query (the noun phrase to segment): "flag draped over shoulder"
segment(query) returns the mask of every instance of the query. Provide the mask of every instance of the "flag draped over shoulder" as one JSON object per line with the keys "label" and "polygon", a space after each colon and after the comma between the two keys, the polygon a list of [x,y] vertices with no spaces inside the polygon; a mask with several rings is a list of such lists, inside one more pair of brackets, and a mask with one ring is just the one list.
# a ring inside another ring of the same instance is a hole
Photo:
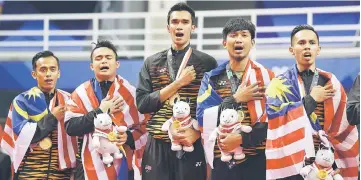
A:
{"label": "flag draped over shoulder", "polygon": [[[211,80],[211,77],[219,75],[226,70],[226,67],[229,62],[228,61],[219,66],[215,69],[205,74],[202,80],[197,100],[197,110],[196,114],[200,127],[202,134],[203,145],[205,150],[206,155],[206,159],[209,165],[213,168],[214,151],[214,143],[209,142],[208,139],[211,133],[217,126],[218,106],[223,100],[220,95],[218,95],[214,88],[214,85]],[[242,78],[242,82],[246,82],[247,86],[255,83],[260,80],[259,86],[266,86],[274,76],[273,72],[267,69],[260,64],[251,60],[249,60],[246,66],[245,74]],[[259,100],[251,101],[247,103],[251,117],[252,125],[258,121],[263,122],[267,122],[267,117],[264,112],[265,108],[265,99]]]}
{"label": "flag draped over shoulder", "polygon": [[[304,158],[314,156],[314,148],[312,136],[313,130],[303,105],[302,98],[303,85],[302,81],[298,76],[296,65],[295,66],[283,74],[273,79],[268,87],[266,91],[267,101],[266,109],[268,117],[268,126],[266,148],[267,168],[267,179],[275,179],[287,177],[298,174],[300,170],[303,166]],[[341,175],[346,179],[357,179],[358,173],[358,163],[359,149],[358,133],[356,127],[349,125],[346,116],[345,107],[346,109],[346,93],[338,80],[333,74],[317,69],[321,75],[330,80],[325,85],[331,84],[336,91],[335,96],[324,101],[324,130],[328,136],[328,139],[335,150],[335,160],[336,164],[341,171]]]}
{"label": "flag draped over shoulder", "polygon": [[[16,173],[30,145],[36,131],[37,125],[37,121],[41,120],[46,115],[54,108],[56,99],[59,105],[65,105],[65,103],[69,98],[70,94],[64,91],[57,89],[56,94],[50,102],[49,107],[47,106],[44,94],[36,87],[35,87],[15,97],[10,107],[1,142],[1,146],[10,156],[12,160],[12,165]],[[64,120],[58,120],[58,124],[57,128],[58,132],[58,147],[59,165],[59,169],[63,169],[75,167],[76,160],[75,156],[77,151],[77,141],[76,137],[71,137],[66,134],[64,126]]]}
{"label": "flag draped over shoulder", "polygon": [[[114,82],[111,86],[108,92],[108,96],[111,98],[115,96],[119,96],[123,98],[125,103],[123,110],[111,115],[113,123],[117,126],[125,126],[131,129],[135,145],[134,158],[135,156],[134,166],[141,170],[141,160],[147,140],[147,134],[145,126],[148,118],[149,120],[149,115],[144,115],[138,112],[135,102],[135,88],[126,80],[120,76],[117,76]],[[125,178],[124,175],[128,173],[128,169],[132,168],[133,153],[127,145],[125,148],[127,162],[124,157],[122,160],[114,160],[114,165],[107,167],[102,161],[98,152],[91,146],[92,136],[92,132],[83,136],[82,160],[86,179],[116,179],[118,174]],[[94,109],[99,107],[102,96],[101,89],[97,81],[87,81],[76,88],[76,90],[72,93],[71,98],[68,102],[69,109],[66,113],[65,118],[67,122],[70,118],[83,116]]]}

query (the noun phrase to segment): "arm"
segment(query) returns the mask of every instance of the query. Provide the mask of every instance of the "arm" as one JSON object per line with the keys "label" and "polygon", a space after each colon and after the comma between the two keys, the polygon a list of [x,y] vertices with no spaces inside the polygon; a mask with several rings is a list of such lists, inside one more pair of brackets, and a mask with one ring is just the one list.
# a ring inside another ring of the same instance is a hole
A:
{"label": "arm", "polygon": [[302,100],[304,107],[308,116],[313,112],[314,112],[315,109],[317,105],[317,103],[311,95],[306,95]]}
{"label": "arm", "polygon": [[58,122],[56,118],[53,114],[49,113],[50,114],[45,115],[42,119],[37,122],[37,127],[33,138],[31,142],[32,143],[36,143],[40,141],[40,140],[44,138],[56,128]]}
{"label": "arm", "polygon": [[87,114],[79,117],[74,117],[65,122],[65,126],[67,134],[71,136],[82,136],[85,134],[90,133],[94,131],[94,123],[93,121],[96,113],[99,114],[103,112],[99,109],[101,108],[98,108],[91,111]]}
{"label": "arm", "polygon": [[99,136],[93,136],[92,143],[93,147],[98,148],[100,147],[100,140]]}
{"label": "arm", "polygon": [[162,131],[168,131],[172,122],[171,121],[173,120],[169,119],[162,125]]}
{"label": "arm", "polygon": [[351,125],[355,125],[360,124],[360,75],[358,75],[354,82],[354,83],[348,95],[347,106],[347,118],[349,122]]}
{"label": "arm", "polygon": [[162,104],[160,98],[160,91],[153,91],[152,85],[152,81],[150,76],[149,71],[147,64],[149,60],[147,59],[144,63],[142,68],[139,74],[139,81],[138,86],[136,90],[136,102],[139,112],[144,113],[156,112],[157,111],[161,108]]}
{"label": "arm", "polygon": [[182,72],[179,78],[167,86],[162,89],[158,91],[153,92],[151,78],[149,74],[149,70],[145,62],[139,75],[139,83],[136,92],[136,100],[138,109],[140,113],[149,113],[158,111],[161,107],[163,102],[164,102],[172,96],[182,87],[189,84],[195,77],[195,75],[193,67],[186,67]]}

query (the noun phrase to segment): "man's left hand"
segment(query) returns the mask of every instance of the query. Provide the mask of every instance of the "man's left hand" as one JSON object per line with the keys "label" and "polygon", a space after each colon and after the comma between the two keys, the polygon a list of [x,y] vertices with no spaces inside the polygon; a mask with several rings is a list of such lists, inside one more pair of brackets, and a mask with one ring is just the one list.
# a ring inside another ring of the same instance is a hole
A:
{"label": "man's left hand", "polygon": [[220,137],[219,147],[225,152],[229,152],[240,146],[242,143],[242,136],[239,134],[238,134],[231,133],[223,137]]}
{"label": "man's left hand", "polygon": [[112,142],[116,142],[116,145],[119,146],[123,145],[126,141],[127,139],[127,133],[125,132],[119,132],[119,134],[117,134],[116,139]]}
{"label": "man's left hand", "polygon": [[200,138],[200,132],[191,128],[186,128],[188,129],[178,131],[179,135],[177,141],[181,144],[185,146],[189,146],[193,145],[193,144],[196,140]]}

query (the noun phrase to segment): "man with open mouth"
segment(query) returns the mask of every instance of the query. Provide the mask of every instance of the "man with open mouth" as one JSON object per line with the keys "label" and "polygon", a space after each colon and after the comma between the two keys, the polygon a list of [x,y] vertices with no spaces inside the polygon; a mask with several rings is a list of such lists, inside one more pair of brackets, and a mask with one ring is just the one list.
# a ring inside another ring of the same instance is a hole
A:
{"label": "man with open mouth", "polygon": [[15,97],[10,108],[1,143],[1,148],[9,154],[12,160],[13,169],[15,173],[12,179],[70,179],[72,171],[76,164],[76,158],[77,148],[76,137],[66,136],[64,124],[65,102],[70,98],[70,94],[66,92],[56,88],[57,81],[60,75],[59,59],[50,51],[44,51],[36,54],[32,60],[32,68],[33,66],[32,76],[37,82],[37,86]]}
{"label": "man with open mouth", "polygon": [[359,144],[357,128],[349,123],[346,117],[346,102],[347,98],[344,90],[341,84],[332,73],[316,68],[316,58],[319,54],[321,49],[318,34],[312,26],[308,25],[299,25],[294,28],[291,34],[291,46],[289,50],[296,60],[296,64],[284,73],[273,79],[266,90],[267,102],[266,108],[269,121],[266,152],[267,162],[267,179],[287,179],[289,180],[304,179],[299,173],[304,164],[308,165],[313,163],[315,155],[322,145],[328,147],[330,143],[334,149],[335,157],[334,169],[339,168],[342,176],[346,179],[357,179],[358,175],[358,166]]}
{"label": "man with open mouth", "polygon": [[147,128],[149,135],[146,148],[143,156],[142,167],[143,172],[142,177],[143,180],[202,180],[206,179],[206,163],[204,158],[204,154],[200,138],[200,132],[192,129],[181,132],[173,130],[173,139],[184,145],[189,146],[193,143],[194,151],[184,153],[180,151],[176,152],[171,150],[171,144],[167,133],[161,130],[162,124],[172,117],[172,106],[177,99],[185,101],[188,97],[190,100],[191,116],[195,119],[196,99],[198,91],[204,72],[209,71],[217,66],[216,60],[212,57],[191,47],[190,42],[191,33],[195,30],[195,13],[186,3],[179,3],[171,7],[168,13],[167,22],[167,28],[172,41],[171,47],[168,49],[155,54],[146,59],[139,75],[139,83],[137,89],[137,105],[141,113],[153,113],[147,124]]}
{"label": "man with open mouth", "polygon": [[[120,64],[115,46],[110,41],[100,40],[96,44],[91,53],[91,59],[90,68],[94,73],[95,77],[85,82],[76,88],[67,104],[68,108],[65,117],[65,124],[67,132],[70,136],[76,136],[83,137],[81,156],[82,165],[77,166],[76,178],[95,179],[106,179],[113,180],[118,178],[123,179],[134,179],[134,173],[132,163],[139,164],[141,160],[143,151],[147,137],[147,133],[145,127],[146,120],[148,116],[139,113],[135,103],[135,88],[124,78],[115,73]],[[128,130],[124,133],[120,132],[117,136],[115,140],[118,146],[123,146],[125,155],[121,160],[115,158],[109,167],[102,163],[100,154],[94,151],[91,143],[94,130],[94,116],[102,113],[109,113],[112,119],[112,126],[127,126]],[[133,153],[135,159],[133,162]]]}
{"label": "man with open mouth", "polygon": [[[251,22],[247,20],[239,18],[233,18],[228,21],[223,29],[223,46],[228,52],[229,60],[211,71],[206,73],[202,81],[201,87],[199,91],[197,110],[197,118],[201,127],[207,161],[212,168],[211,175],[211,180],[218,180],[222,179],[233,180],[248,180],[252,179],[259,180],[265,179],[266,165],[265,151],[264,153],[267,128],[267,117],[265,113],[265,101],[264,92],[265,88],[274,76],[273,72],[266,68],[262,65],[250,59],[250,52],[255,43],[255,25]],[[244,125],[251,126],[253,130],[249,133],[242,133],[240,134],[232,133],[219,137],[216,142],[208,140],[211,133],[219,124],[219,120],[220,112],[224,109],[237,109],[240,122]],[[242,147],[246,157],[242,158],[236,157],[227,162],[223,162],[221,158],[221,151],[228,153],[240,146]]]}

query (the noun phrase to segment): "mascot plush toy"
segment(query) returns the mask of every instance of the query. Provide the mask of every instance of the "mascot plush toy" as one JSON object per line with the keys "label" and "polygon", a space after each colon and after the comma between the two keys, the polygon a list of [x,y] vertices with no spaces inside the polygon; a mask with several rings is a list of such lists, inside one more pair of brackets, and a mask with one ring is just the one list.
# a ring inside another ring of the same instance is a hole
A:
{"label": "mascot plush toy", "polygon": [[124,155],[120,152],[120,148],[124,152],[123,146],[119,147],[113,142],[116,138],[117,133],[120,132],[125,132],[128,128],[124,126],[121,126],[113,128],[112,121],[111,117],[107,113],[103,113],[95,116],[94,120],[95,130],[93,134],[92,144],[96,151],[102,155],[102,159],[104,164],[105,164],[109,167],[115,158],[116,159],[121,159]]}
{"label": "mascot plush toy", "polygon": [[198,122],[190,116],[190,107],[188,103],[183,101],[176,101],[173,107],[173,116],[165,122],[162,126],[162,131],[168,131],[168,134],[172,144],[171,149],[174,151],[178,151],[182,149],[187,152],[192,152],[194,149],[193,145],[189,146],[183,146],[180,144],[176,143],[173,141],[171,132],[170,127],[171,126],[178,130],[184,130],[188,128],[194,128],[195,130],[199,130]]}
{"label": "mascot plush toy", "polygon": [[[244,132],[248,133],[252,131],[252,128],[249,126],[241,125],[241,122],[239,118],[238,113],[236,110],[232,109],[223,109],[220,115],[220,122],[219,126],[215,129],[214,129],[209,138],[209,141],[214,142],[218,137],[218,142],[220,141],[219,136],[227,135],[229,133],[234,133],[239,134],[240,132]],[[232,153],[234,159],[239,160],[245,158],[242,147],[237,147],[230,153],[223,152],[221,148],[221,159],[223,162],[227,162],[231,160],[232,158]]]}
{"label": "mascot plush toy", "polygon": [[343,180],[342,176],[339,174],[339,170],[333,170],[332,166],[334,162],[334,154],[331,150],[331,148],[324,132],[324,131],[320,130],[319,133],[320,138],[324,147],[321,148],[317,151],[315,161],[313,164],[305,166],[300,170],[300,174],[304,179],[309,180]]}

